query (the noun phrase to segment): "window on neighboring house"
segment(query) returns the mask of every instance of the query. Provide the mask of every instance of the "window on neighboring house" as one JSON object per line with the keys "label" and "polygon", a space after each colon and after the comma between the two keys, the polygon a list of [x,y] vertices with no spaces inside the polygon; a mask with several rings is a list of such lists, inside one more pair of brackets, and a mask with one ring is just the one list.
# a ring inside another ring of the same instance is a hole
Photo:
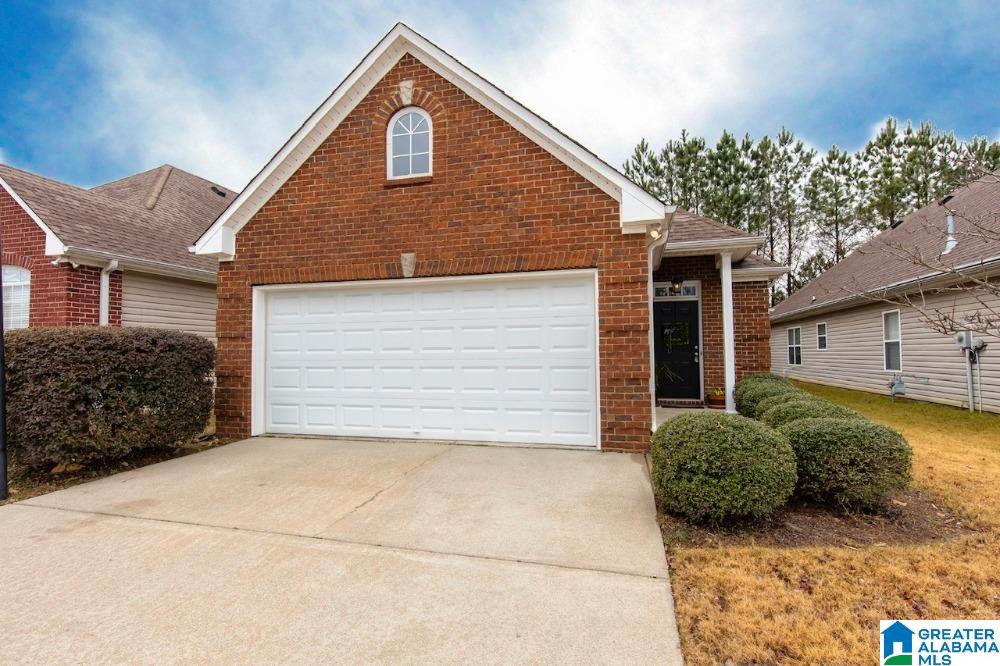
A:
{"label": "window on neighboring house", "polygon": [[399,111],[390,119],[387,135],[387,159],[388,179],[430,175],[432,171],[432,126],[430,116],[422,109],[415,107],[408,107]]}
{"label": "window on neighboring house", "polygon": [[3,294],[3,322],[4,330],[27,328],[29,324],[30,294],[30,271],[22,267],[10,265],[2,265]]}
{"label": "window on neighboring house", "polygon": [[828,348],[827,329],[827,324],[825,323],[818,323],[816,328],[817,340],[817,350],[824,350]]}
{"label": "window on neighboring house", "polygon": [[787,332],[788,338],[788,365],[801,365],[802,361],[801,350],[801,327],[789,328]]}
{"label": "window on neighboring house", "polygon": [[884,357],[884,369],[888,371],[901,371],[901,339],[900,316],[899,310],[883,312],[883,335]]}

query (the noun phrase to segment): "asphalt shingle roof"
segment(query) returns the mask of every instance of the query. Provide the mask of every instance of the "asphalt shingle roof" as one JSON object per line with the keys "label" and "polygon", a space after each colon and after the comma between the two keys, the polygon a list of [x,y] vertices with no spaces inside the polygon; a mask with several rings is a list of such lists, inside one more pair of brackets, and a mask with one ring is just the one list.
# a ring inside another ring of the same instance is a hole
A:
{"label": "asphalt shingle roof", "polygon": [[192,255],[187,248],[204,228],[221,213],[235,196],[234,192],[170,165],[166,165],[90,189],[81,188],[8,166],[0,164],[0,175],[49,228],[70,248],[100,252],[215,272],[219,266],[214,258]]}
{"label": "asphalt shingle roof", "polygon": [[[941,272],[940,268],[972,265],[1000,256],[1000,177],[988,175],[955,191],[945,206],[935,202],[905,217],[900,224],[875,236],[838,263],[794,293],[772,310],[772,320],[806,308],[813,309],[842,299],[867,293],[876,293],[888,287]],[[953,210],[958,243],[950,254],[942,256],[946,235],[947,208]],[[938,271],[922,265],[911,256],[917,256]]]}

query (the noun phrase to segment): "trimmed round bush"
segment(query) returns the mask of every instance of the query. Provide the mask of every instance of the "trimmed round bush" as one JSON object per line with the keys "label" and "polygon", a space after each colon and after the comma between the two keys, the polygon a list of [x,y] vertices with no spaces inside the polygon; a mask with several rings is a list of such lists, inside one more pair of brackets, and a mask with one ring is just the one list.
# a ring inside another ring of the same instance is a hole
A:
{"label": "trimmed round bush", "polygon": [[5,334],[7,385],[7,435],[12,456],[26,466],[37,468],[60,463],[89,463],[114,461],[138,450],[166,447],[201,433],[209,420],[213,399],[213,372],[216,352],[211,340],[193,334],[148,328],[78,327],[21,329]]}
{"label": "trimmed round bush", "polygon": [[765,516],[783,504],[793,493],[796,480],[796,465],[793,451],[783,436],[758,422],[741,416],[722,413],[680,414],[661,426],[654,435],[651,449],[652,477],[657,496],[665,509],[699,522],[716,523],[738,519]]}
{"label": "trimmed round bush", "polygon": [[752,418],[755,414],[757,403],[766,398],[785,393],[802,392],[784,379],[776,378],[772,375],[751,375],[737,383],[734,390],[734,398],[738,412],[743,415]]}
{"label": "trimmed round bush", "polygon": [[792,399],[770,408],[760,416],[760,421],[773,428],[777,428],[785,424],[802,419],[817,418],[866,419],[863,415],[851,409],[814,397]]}
{"label": "trimmed round bush", "polygon": [[765,412],[774,407],[790,401],[806,401],[810,400],[823,401],[823,399],[802,390],[797,389],[794,391],[775,394],[765,398],[757,402],[752,417],[759,420]]}
{"label": "trimmed round bush", "polygon": [[798,478],[797,491],[801,496],[824,503],[867,509],[876,508],[884,503],[888,494],[906,487],[910,480],[912,461],[911,448],[901,434],[889,428],[861,419],[812,418],[794,421],[781,427],[780,432],[786,436],[797,457],[798,465]]}

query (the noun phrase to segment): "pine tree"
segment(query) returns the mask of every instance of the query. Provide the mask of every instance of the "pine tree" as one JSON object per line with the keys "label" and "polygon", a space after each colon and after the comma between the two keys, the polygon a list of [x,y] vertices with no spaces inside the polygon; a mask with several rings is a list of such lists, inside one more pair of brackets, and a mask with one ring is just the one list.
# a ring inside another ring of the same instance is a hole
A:
{"label": "pine tree", "polygon": [[794,291],[794,273],[801,246],[808,232],[803,202],[805,183],[815,156],[815,150],[807,149],[801,140],[797,140],[792,133],[783,127],[778,135],[776,143],[776,157],[774,175],[775,205],[783,237],[783,259],[791,269],[786,276],[786,295]]}
{"label": "pine tree", "polygon": [[906,199],[906,186],[903,175],[904,148],[902,138],[899,133],[896,120],[890,117],[875,137],[869,141],[859,155],[860,161],[858,185],[861,192],[862,204],[860,209],[868,226],[871,231],[879,231],[888,227],[900,220],[909,209]]}
{"label": "pine tree", "polygon": [[805,192],[810,221],[819,244],[818,251],[832,264],[841,261],[850,249],[859,231],[857,218],[856,165],[854,158],[834,145],[818,163],[809,177]]}
{"label": "pine tree", "polygon": [[708,186],[706,141],[702,138],[690,136],[686,130],[682,130],[679,140],[668,143],[674,176],[673,181],[674,203],[691,212],[699,214],[703,213]]}
{"label": "pine tree", "polygon": [[743,144],[738,144],[734,136],[725,130],[718,143],[707,155],[707,184],[705,198],[704,211],[707,216],[734,227],[744,229],[749,229],[749,209],[752,199],[750,179],[750,167],[746,158],[752,147],[752,142],[749,137],[745,138]]}

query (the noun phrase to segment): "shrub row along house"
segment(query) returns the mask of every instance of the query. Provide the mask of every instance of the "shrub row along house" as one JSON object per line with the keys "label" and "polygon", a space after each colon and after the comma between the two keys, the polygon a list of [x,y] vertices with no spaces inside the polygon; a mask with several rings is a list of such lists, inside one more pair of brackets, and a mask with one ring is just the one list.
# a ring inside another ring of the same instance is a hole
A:
{"label": "shrub row along house", "polygon": [[394,27],[319,107],[195,243],[197,256],[219,260],[217,424],[221,435],[235,437],[272,433],[413,438],[549,444],[631,450],[647,449],[659,401],[701,402],[709,388],[724,389],[732,409],[732,388],[741,373],[768,370],[767,283],[785,269],[752,256],[762,240],[664,204],[428,40],[401,24]]}
{"label": "shrub row along house", "polygon": [[[1000,255],[1000,176],[986,175],[949,196],[915,212],[858,249],[774,308],[771,314],[772,340],[772,367],[777,374],[808,381],[882,393],[903,391],[910,398],[1000,412]],[[954,334],[964,330],[972,331],[958,342]]]}
{"label": "shrub row along house", "polygon": [[217,262],[212,258],[192,255],[188,250],[191,241],[236,197],[234,192],[174,167],[167,165],[89,189],[80,188],[0,164],[0,221],[2,236],[4,330],[30,327],[96,325],[160,327],[215,336]]}

